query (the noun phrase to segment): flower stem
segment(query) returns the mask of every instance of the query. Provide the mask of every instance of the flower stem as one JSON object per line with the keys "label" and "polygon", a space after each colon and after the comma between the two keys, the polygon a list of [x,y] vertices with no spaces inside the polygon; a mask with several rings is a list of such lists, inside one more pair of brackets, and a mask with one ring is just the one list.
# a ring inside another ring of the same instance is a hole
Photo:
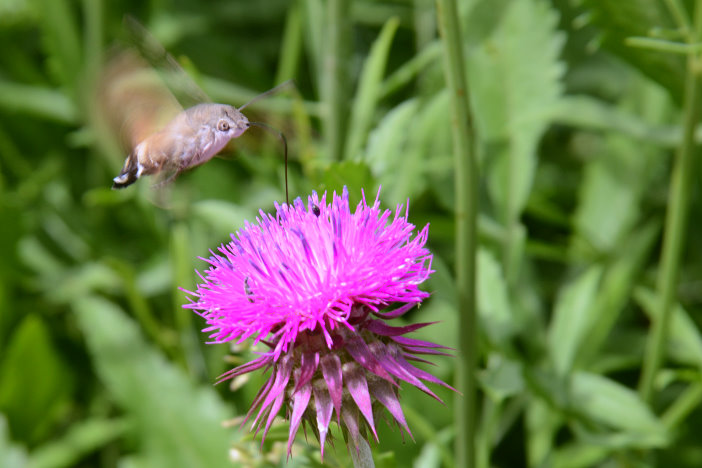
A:
{"label": "flower stem", "polygon": [[[670,318],[676,297],[676,290],[679,274],[679,265],[685,237],[695,149],[694,132],[699,120],[700,102],[700,76],[702,72],[702,58],[699,53],[689,53],[687,60],[687,67],[683,106],[684,110],[683,137],[676,153],[669,192],[669,203],[666,215],[663,245],[657,282],[657,288],[660,311],[653,323],[648,339],[639,389],[642,399],[650,401],[653,390],[653,382],[663,360]],[[698,42],[702,37],[702,0],[697,0],[695,4],[694,23],[691,41]]]}
{"label": "flower stem", "polygon": [[373,468],[375,467],[371,449],[366,440],[360,436],[358,439],[358,446],[356,447],[351,437],[349,437],[349,444],[348,448],[355,468]]}
{"label": "flower stem", "polygon": [[344,144],[347,107],[346,82],[347,69],[345,70],[347,38],[347,22],[349,7],[349,0],[328,0],[326,7],[326,27],[325,31],[326,43],[323,54],[323,69],[321,89],[324,112],[325,136],[327,144],[327,153],[330,161],[337,161],[341,160]]}
{"label": "flower stem", "polygon": [[446,81],[451,94],[453,140],[455,159],[455,168],[456,276],[459,312],[459,365],[457,375],[457,385],[464,395],[456,400],[457,437],[456,442],[457,466],[471,468],[475,466],[475,369],[477,361],[475,305],[476,299],[475,289],[476,267],[475,262],[477,243],[476,225],[477,211],[477,186],[478,174],[474,145],[474,134],[465,73],[464,53],[458,19],[456,0],[437,0],[439,27],[443,38]]}

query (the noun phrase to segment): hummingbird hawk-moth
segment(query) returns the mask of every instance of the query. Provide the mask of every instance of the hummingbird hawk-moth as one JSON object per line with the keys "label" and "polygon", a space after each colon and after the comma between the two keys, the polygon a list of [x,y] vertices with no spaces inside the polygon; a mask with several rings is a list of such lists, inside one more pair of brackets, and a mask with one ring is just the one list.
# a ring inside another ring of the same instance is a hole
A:
{"label": "hummingbird hawk-moth", "polygon": [[[101,74],[98,98],[112,127],[119,129],[124,145],[130,149],[120,173],[113,179],[112,189],[122,189],[132,184],[145,175],[160,176],[160,185],[170,182],[181,172],[207,162],[224,148],[229,141],[240,136],[252,125],[270,128],[259,122],[251,122],[241,112],[246,106],[290,83],[286,82],[260,95],[239,108],[230,105],[210,103],[206,94],[190,80],[177,63],[149,33],[133,19],[127,18],[126,25],[138,37],[140,53],[130,49],[117,49],[112,55]],[[186,101],[200,102],[184,110],[170,89],[185,89]],[[143,55],[150,55],[151,60],[161,62],[166,72],[160,74],[144,59]],[[278,133],[285,145],[286,169],[286,196],[287,192],[287,146],[282,134]]]}

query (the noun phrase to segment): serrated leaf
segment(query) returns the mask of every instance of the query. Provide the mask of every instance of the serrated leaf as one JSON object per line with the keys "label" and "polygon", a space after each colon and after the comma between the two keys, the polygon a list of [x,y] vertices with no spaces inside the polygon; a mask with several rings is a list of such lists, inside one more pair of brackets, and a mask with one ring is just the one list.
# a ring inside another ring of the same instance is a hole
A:
{"label": "serrated leaf", "polygon": [[75,301],[73,308],[79,326],[85,337],[89,351],[100,379],[111,395],[128,413],[135,423],[136,438],[142,445],[149,466],[189,467],[194,466],[230,466],[227,455],[231,432],[221,426],[221,422],[230,417],[230,413],[210,387],[198,388],[181,370],[165,360],[163,356],[144,341],[135,324],[115,305],[103,299],[95,297],[86,297]]}
{"label": "serrated leaf", "polygon": [[601,375],[583,372],[576,372],[571,381],[571,403],[576,411],[621,433],[614,435],[613,442],[621,442],[636,447],[655,447],[665,444],[667,437],[665,428],[661,422],[641,399],[635,391]]}
{"label": "serrated leaf", "polygon": [[563,67],[558,58],[565,38],[557,30],[558,16],[548,3],[540,0],[515,0],[506,6],[499,25],[494,29],[493,35],[472,51],[469,57],[470,90],[473,101],[476,129],[487,144],[485,168],[489,181],[490,194],[503,220],[515,220],[523,210],[532,185],[536,164],[537,145],[550,120],[549,108],[557,102],[562,90],[561,79]]}

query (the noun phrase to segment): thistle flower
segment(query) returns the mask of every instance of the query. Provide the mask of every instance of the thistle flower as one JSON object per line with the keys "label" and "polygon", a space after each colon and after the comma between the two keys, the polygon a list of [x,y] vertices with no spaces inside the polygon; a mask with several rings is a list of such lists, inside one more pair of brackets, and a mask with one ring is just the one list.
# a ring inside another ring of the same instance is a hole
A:
{"label": "thistle flower", "polygon": [[193,309],[206,320],[212,343],[249,340],[266,344],[271,349],[255,359],[220,376],[219,382],[260,369],[271,370],[270,377],[254,399],[245,421],[255,415],[251,429],[262,430],[264,439],[275,417],[284,406],[289,424],[288,455],[301,423],[310,426],[320,442],[322,457],[333,413],[344,433],[358,448],[361,438],[368,439],[368,429],[377,441],[375,421],[386,410],[399,427],[411,435],[399,401],[399,383],[405,381],[441,401],[422,381],[450,387],[430,374],[412,365],[409,361],[427,362],[418,355],[445,355],[440,345],[402,336],[430,324],[426,322],[394,328],[385,321],[401,316],[430,295],[418,287],[431,273],[432,254],[425,248],[429,225],[413,236],[414,226],[407,221],[408,210],[398,206],[394,214],[389,210],[381,211],[378,196],[371,207],[364,198],[351,214],[345,188],[341,197],[334,193],[331,204],[314,192],[308,199],[307,208],[298,197],[293,207],[276,205],[276,216],[261,212],[256,224],[249,223],[207,260],[210,266],[185,308]]}

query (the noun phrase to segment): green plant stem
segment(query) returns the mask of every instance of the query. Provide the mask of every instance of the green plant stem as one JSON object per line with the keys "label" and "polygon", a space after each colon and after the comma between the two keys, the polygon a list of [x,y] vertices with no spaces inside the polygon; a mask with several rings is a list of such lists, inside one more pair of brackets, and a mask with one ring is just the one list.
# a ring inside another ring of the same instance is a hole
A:
{"label": "green plant stem", "polygon": [[348,448],[355,468],[373,468],[375,467],[371,449],[366,440],[359,436],[359,444],[356,448],[351,438],[349,438],[349,444]]}
{"label": "green plant stem", "polygon": [[[694,153],[695,149],[694,132],[699,119],[699,97],[700,75],[702,71],[702,60],[698,54],[690,54],[687,59],[687,69],[683,103],[684,109],[683,138],[676,153],[669,192],[668,208],[666,216],[663,245],[657,281],[657,289],[660,311],[653,323],[647,344],[639,390],[642,399],[649,402],[652,396],[654,379],[663,360],[670,319],[676,296],[676,287],[678,282],[680,258],[684,244],[688,213],[689,198],[693,171]],[[702,35],[702,0],[696,0],[695,7],[694,30],[692,40],[697,43]]]}
{"label": "green plant stem", "polygon": [[337,161],[341,160],[344,148],[346,116],[347,112],[347,95],[345,62],[347,41],[347,26],[349,7],[349,0],[327,0],[325,39],[322,80],[322,100],[324,104],[324,119],[323,119],[328,158],[332,161]]}
{"label": "green plant stem", "polygon": [[686,390],[676,399],[661,417],[662,423],[670,430],[677,428],[682,421],[698,408],[702,400],[702,382],[696,382],[690,384]]}
{"label": "green plant stem", "polygon": [[477,185],[478,178],[474,144],[474,134],[465,73],[464,53],[458,19],[456,0],[437,0],[438,20],[444,46],[445,68],[446,81],[451,94],[453,144],[455,161],[456,283],[459,312],[459,365],[457,375],[457,386],[464,394],[456,399],[456,415],[457,425],[456,448],[457,466],[471,468],[475,466],[475,368],[477,363],[476,328],[476,296],[475,291],[477,236]]}

